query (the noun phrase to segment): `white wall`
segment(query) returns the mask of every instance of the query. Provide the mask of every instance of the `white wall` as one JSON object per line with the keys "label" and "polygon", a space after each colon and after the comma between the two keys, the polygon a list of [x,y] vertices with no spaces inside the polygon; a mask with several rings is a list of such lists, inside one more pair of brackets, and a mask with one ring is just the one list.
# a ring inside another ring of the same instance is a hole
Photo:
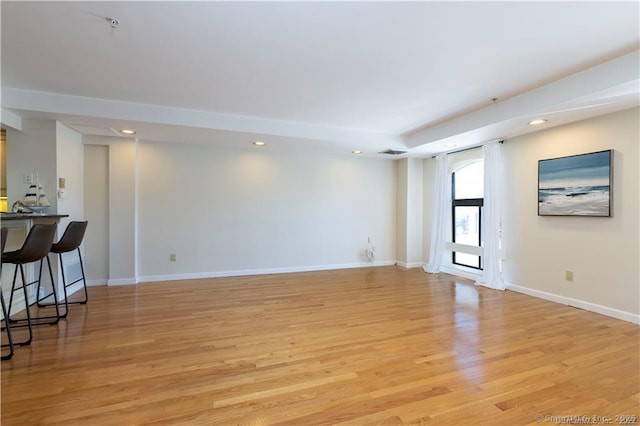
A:
{"label": "white wall", "polygon": [[85,173],[84,177],[85,185],[84,205],[86,218],[89,222],[84,241],[84,257],[85,271],[88,283],[93,284],[106,284],[109,278],[109,145],[84,145],[84,151]]}
{"label": "white wall", "polygon": [[[553,295],[570,303],[605,313],[627,318],[626,312],[636,316],[640,313],[640,277],[638,266],[640,257],[639,244],[640,239],[639,216],[639,152],[638,109],[633,109],[507,140],[502,149],[505,181],[505,200],[503,222],[504,233],[503,244],[506,250],[506,259],[503,263],[503,272],[505,280],[520,290],[547,297]],[[609,149],[614,149],[613,218],[582,217],[537,217],[537,172],[538,160]],[[565,270],[574,271],[574,282],[565,281]]]}
{"label": "white wall", "polygon": [[82,140],[82,135],[76,131],[56,121],[56,169],[58,178],[65,178],[65,195],[63,199],[57,198],[57,194],[58,185],[57,178],[52,187],[51,191],[47,193],[49,199],[56,198],[59,212],[70,216],[61,220],[58,228],[61,233],[70,221],[79,220],[84,220],[84,158]]}
{"label": "white wall", "polygon": [[136,244],[136,147],[135,141],[113,137],[109,145],[109,159],[108,163],[109,175],[108,189],[109,193],[109,277],[108,284],[132,284],[136,282],[136,263],[137,259]]}
{"label": "white wall", "polygon": [[[502,146],[504,182],[503,238],[504,258],[502,265],[503,276],[510,289],[601,313],[634,322],[640,322],[640,219],[639,198],[640,190],[639,109],[634,109],[545,130],[508,140]],[[538,160],[603,150],[614,149],[613,218],[581,217],[538,217],[537,212],[537,174]],[[435,159],[424,159],[424,230],[423,234],[424,262],[428,261],[431,229],[433,178],[435,170]],[[481,158],[481,152],[472,150],[449,156],[449,166],[452,170],[474,158]],[[450,261],[450,250],[443,257],[443,269],[464,276],[471,275],[466,271],[455,270]],[[565,281],[566,270],[574,271],[574,282]]]}
{"label": "white wall", "polygon": [[423,237],[422,241],[423,249],[423,262],[428,264],[430,253],[430,245],[431,241],[433,213],[434,206],[432,202],[434,191],[434,186],[436,162],[435,157],[431,158],[423,159],[423,184],[422,188],[423,200]]}
{"label": "white wall", "polygon": [[40,181],[51,205],[46,213],[58,213],[56,196],[57,184],[56,159],[57,155],[56,140],[56,122],[49,120],[22,119],[22,131],[7,129],[7,183],[8,207],[10,208],[15,201],[23,199],[30,185],[23,183],[23,177],[25,173],[32,173],[35,179],[36,172],[39,176]]}
{"label": "white wall", "polygon": [[[370,236],[377,249],[376,261],[393,262],[396,258],[395,208],[396,204],[395,167],[393,161],[309,153],[276,154],[261,148],[224,149],[200,145],[140,142],[138,156],[138,263],[140,280],[148,280],[328,268],[366,265],[365,249]],[[172,253],[177,255],[177,262],[168,261]]]}
{"label": "white wall", "polygon": [[406,265],[408,262],[407,239],[407,219],[408,215],[407,204],[408,198],[407,189],[409,185],[409,168],[408,159],[401,159],[396,161],[396,183],[397,187],[395,200],[397,212],[395,227],[396,225],[397,242],[396,257],[399,262]]}
{"label": "white wall", "polygon": [[[108,223],[119,226],[109,257],[124,246],[119,263],[128,262],[127,273],[142,280],[151,280],[362,265],[368,236],[373,238],[378,261],[397,261],[402,251],[408,260],[407,248],[423,246],[425,262],[428,258],[431,207],[430,200],[433,159],[422,160],[423,170],[411,172],[409,160],[404,163],[364,158],[298,153],[284,155],[254,148],[232,150],[201,145],[139,142],[137,157],[134,143],[109,148],[109,174],[110,214],[123,215],[120,221],[110,218]],[[638,246],[639,237],[638,184],[638,110],[631,110],[511,139],[503,145],[505,190],[504,244],[507,254],[503,266],[504,277],[512,287],[542,296],[551,295],[609,309],[637,316],[639,295]],[[537,159],[608,149],[615,149],[614,218],[554,218],[537,216]],[[417,180],[422,172],[424,186],[414,190],[423,195],[423,238],[409,243],[408,234],[397,235],[399,223],[408,229],[408,209],[419,211],[419,203],[411,206],[406,197],[412,190],[408,180]],[[575,282],[564,282],[564,270],[574,270]],[[177,254],[177,262],[168,261],[171,253]]]}
{"label": "white wall", "polygon": [[422,239],[423,233],[423,218],[424,214],[422,192],[423,194],[423,161],[418,159],[408,159],[408,175],[407,202],[407,209],[408,213],[407,220],[407,266],[412,267],[421,266],[424,255]]}
{"label": "white wall", "polygon": [[[87,188],[87,202],[96,202],[87,208],[86,216],[89,223],[87,233],[88,247],[95,256],[86,261],[92,263],[90,279],[92,285],[105,283],[112,285],[133,284],[137,283],[136,266],[137,259],[136,242],[136,205],[137,201],[136,188],[136,141],[130,138],[95,136],[84,136],[83,142],[88,153],[85,157],[85,184]],[[102,211],[99,207],[106,203],[106,210]],[[94,194],[88,194],[93,188],[97,189]],[[103,227],[96,233],[94,227]],[[105,254],[105,238],[107,250]]]}
{"label": "white wall", "polygon": [[407,267],[417,267],[422,266],[423,252],[423,166],[423,161],[418,159],[405,158],[396,161],[397,177],[397,195],[396,199],[397,209],[396,231],[397,235],[397,259],[400,265]]}
{"label": "white wall", "polygon": [[[56,178],[52,191],[47,194],[49,199],[56,199],[58,212],[70,216],[61,219],[58,225],[58,239],[62,236],[69,222],[73,221],[84,220],[84,158],[81,134],[57,121],[56,123]],[[64,263],[66,283],[75,282],[82,277],[78,255],[76,251],[61,255]],[[65,178],[64,198],[58,198],[59,178]],[[58,272],[58,290],[59,298],[63,298],[62,275]],[[82,282],[77,282],[76,284],[68,288],[68,293],[73,293],[82,288]],[[85,250],[82,244],[80,250]]]}

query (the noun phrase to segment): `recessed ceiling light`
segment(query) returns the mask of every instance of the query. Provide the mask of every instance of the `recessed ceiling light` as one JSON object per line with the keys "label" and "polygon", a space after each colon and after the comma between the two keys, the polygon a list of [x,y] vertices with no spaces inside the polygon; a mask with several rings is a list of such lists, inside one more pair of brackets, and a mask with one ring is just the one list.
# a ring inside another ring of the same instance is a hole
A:
{"label": "recessed ceiling light", "polygon": [[546,123],[548,121],[545,119],[536,119],[534,120],[530,121],[529,120],[528,125],[538,125]]}
{"label": "recessed ceiling light", "polygon": [[256,146],[265,146],[266,144],[265,142],[261,141],[256,141],[252,143]]}
{"label": "recessed ceiling light", "polygon": [[119,130],[120,133],[126,135],[134,135],[137,133],[133,130],[127,129],[123,129]]}
{"label": "recessed ceiling light", "polygon": [[363,151],[361,150],[355,150],[351,152],[353,153],[352,154],[358,155],[363,154]]}

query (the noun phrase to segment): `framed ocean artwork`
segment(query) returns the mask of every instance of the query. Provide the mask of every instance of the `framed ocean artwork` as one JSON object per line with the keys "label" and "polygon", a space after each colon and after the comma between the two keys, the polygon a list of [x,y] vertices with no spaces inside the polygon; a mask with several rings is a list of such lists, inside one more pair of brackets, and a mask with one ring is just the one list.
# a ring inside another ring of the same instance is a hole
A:
{"label": "framed ocean artwork", "polygon": [[612,216],[612,164],[613,150],[596,152],[550,159],[538,160],[538,216],[585,216],[608,217]]}

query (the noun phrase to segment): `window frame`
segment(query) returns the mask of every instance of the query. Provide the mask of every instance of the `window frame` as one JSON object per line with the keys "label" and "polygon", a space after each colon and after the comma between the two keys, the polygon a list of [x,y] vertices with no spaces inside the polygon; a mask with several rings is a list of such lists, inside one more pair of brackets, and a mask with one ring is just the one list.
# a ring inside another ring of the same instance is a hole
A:
{"label": "window frame", "polygon": [[[456,244],[456,207],[478,207],[478,247],[482,247],[482,215],[484,200],[484,198],[475,198],[455,199],[455,174],[462,169],[470,165],[470,163],[451,173],[451,220],[452,242]],[[456,251],[452,249],[452,263],[455,265],[461,266],[478,270],[483,270],[483,256],[478,254],[478,266],[473,266],[466,264],[460,263],[456,261]]]}

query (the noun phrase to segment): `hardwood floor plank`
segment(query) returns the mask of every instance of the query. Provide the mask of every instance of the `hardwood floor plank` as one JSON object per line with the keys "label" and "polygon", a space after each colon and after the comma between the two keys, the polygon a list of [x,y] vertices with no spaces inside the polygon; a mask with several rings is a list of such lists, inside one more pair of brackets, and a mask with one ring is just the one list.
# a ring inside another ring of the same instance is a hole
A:
{"label": "hardwood floor plank", "polygon": [[90,288],[90,304],[72,306],[69,317],[56,326],[36,327],[33,345],[17,348],[14,359],[2,363],[1,421],[3,425],[48,424],[99,425],[155,424],[160,425],[339,425],[453,425],[482,424],[501,425],[536,424],[536,415],[588,414],[605,416],[640,415],[640,326],[516,293],[490,290],[445,274],[432,275],[393,266],[359,269],[141,284],[134,286]]}

